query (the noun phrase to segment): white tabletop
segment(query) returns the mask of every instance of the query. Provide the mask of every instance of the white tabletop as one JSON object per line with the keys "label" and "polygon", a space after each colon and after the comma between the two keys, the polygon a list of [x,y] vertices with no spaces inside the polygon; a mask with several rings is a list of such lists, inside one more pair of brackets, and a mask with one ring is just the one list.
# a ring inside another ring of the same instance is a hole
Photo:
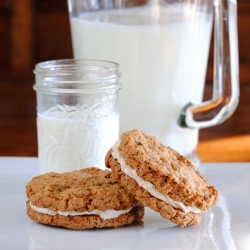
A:
{"label": "white tabletop", "polygon": [[176,249],[194,250],[195,249],[204,250],[223,249],[250,249],[250,163],[211,163],[201,164],[200,171],[209,181],[219,189],[220,195],[220,202],[208,212],[204,213],[201,223],[199,225],[182,228],[174,226],[170,223],[151,210],[146,209],[144,225],[135,224],[118,228],[95,229],[76,231],[62,228],[43,225],[30,220],[26,213],[25,200],[26,202],[25,186],[30,180],[34,176],[38,174],[38,158],[0,157],[0,250],[39,249],[66,249],[75,250],[79,249],[96,250],[131,250],[135,249],[139,250],[147,249],[151,250]]}

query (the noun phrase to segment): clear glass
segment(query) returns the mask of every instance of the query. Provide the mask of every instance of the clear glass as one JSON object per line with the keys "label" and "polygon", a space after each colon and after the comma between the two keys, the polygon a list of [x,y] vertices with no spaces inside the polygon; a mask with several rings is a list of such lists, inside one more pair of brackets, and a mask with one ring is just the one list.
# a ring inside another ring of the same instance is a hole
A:
{"label": "clear glass", "polygon": [[[120,133],[136,128],[143,130],[165,144],[175,149],[197,163],[196,149],[198,142],[198,132],[199,128],[211,126],[222,122],[230,116],[236,108],[239,96],[237,26],[236,1],[230,0],[173,0],[169,1],[141,0],[134,1],[128,0],[111,1],[103,0],[68,0],[73,48],[75,58],[95,58],[116,61],[121,65],[124,83],[119,102],[120,118]],[[215,52],[214,95],[211,101],[202,103],[213,21],[215,19]]]}
{"label": "clear glass", "polygon": [[70,59],[68,60],[59,60],[44,62],[37,64],[34,71],[36,78],[36,82],[34,86],[37,96],[37,119],[38,141],[38,151],[40,170],[41,174],[48,172],[56,172],[60,173],[84,168],[94,166],[101,168],[105,168],[104,159],[107,152],[118,138],[119,131],[118,93],[121,86],[119,65],[112,62],[96,60],[78,60]]}

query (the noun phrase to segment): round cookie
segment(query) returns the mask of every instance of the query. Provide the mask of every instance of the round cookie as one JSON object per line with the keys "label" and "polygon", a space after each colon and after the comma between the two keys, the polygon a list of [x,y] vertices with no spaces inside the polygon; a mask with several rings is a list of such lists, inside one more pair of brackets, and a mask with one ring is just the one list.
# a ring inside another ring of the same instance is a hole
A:
{"label": "round cookie", "polygon": [[165,218],[177,224],[182,227],[188,225],[193,225],[199,223],[202,217],[202,212],[208,210],[211,206],[216,204],[219,199],[219,194],[215,187],[209,184],[194,167],[192,163],[185,157],[181,155],[174,150],[157,141],[154,137],[150,136],[139,130],[133,130],[122,134],[121,139],[109,151],[106,156],[105,161],[107,167],[112,169],[111,177],[116,180],[132,195],[145,206],[147,206],[160,213]]}
{"label": "round cookie", "polygon": [[72,229],[100,228],[105,227],[116,227],[130,224],[135,221],[142,221],[144,214],[144,208],[137,200],[130,195],[114,180],[110,178],[111,171],[107,170],[102,170],[93,167],[76,171],[60,174],[51,172],[33,178],[26,186],[26,193],[28,200],[26,203],[27,213],[31,219],[41,223],[57,226],[61,226]]}

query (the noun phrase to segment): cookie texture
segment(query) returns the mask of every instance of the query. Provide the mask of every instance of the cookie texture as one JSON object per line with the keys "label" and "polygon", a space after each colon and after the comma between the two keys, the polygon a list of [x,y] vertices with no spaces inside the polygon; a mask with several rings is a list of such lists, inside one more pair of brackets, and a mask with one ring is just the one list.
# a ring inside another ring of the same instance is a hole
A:
{"label": "cookie texture", "polygon": [[[211,206],[216,204],[219,198],[219,194],[216,188],[209,184],[194,167],[192,163],[188,159],[169,147],[167,147],[154,138],[139,130],[133,130],[122,134],[118,149],[126,164],[136,170],[138,176],[144,180],[153,184],[159,192],[172,198],[173,200],[181,202],[185,205],[192,207],[194,206],[202,210],[208,210]],[[196,224],[201,220],[201,213],[186,213],[179,209],[173,207],[154,197],[146,190],[138,185],[136,181],[124,173],[121,169],[120,163],[112,156],[112,148],[106,155],[105,163],[107,167],[112,169],[112,173],[111,177],[118,181],[124,188],[144,205],[149,207],[160,213],[164,217],[181,226]]]}
{"label": "cookie texture", "polygon": [[[52,172],[34,177],[26,186],[26,194],[28,199],[27,204],[27,213],[30,218],[39,222],[47,224],[61,226],[73,229],[81,229],[95,227],[102,227],[119,226],[142,220],[144,213],[144,209],[132,195],[127,193],[116,181],[110,178],[111,172],[108,170],[102,170],[93,167],[76,171],[60,174]],[[90,212],[96,209],[100,211],[113,210],[125,210],[132,207],[135,207],[127,213],[123,214],[116,218],[104,220],[99,215],[89,215],[73,216],[51,215],[39,213],[30,207],[30,203],[34,206],[41,208],[47,208],[54,211],[60,211],[65,212],[69,211],[84,212]]]}

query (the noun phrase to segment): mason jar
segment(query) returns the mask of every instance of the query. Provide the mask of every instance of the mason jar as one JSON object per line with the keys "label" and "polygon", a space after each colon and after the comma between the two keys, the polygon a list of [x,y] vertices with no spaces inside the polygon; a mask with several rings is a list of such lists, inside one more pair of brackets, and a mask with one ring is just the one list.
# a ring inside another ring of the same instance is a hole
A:
{"label": "mason jar", "polygon": [[38,153],[40,169],[41,174],[48,172],[56,172],[60,173],[84,168],[93,166],[101,168],[105,167],[104,160],[106,153],[119,137],[119,130],[118,93],[121,88],[120,79],[120,72],[119,65],[115,62],[96,60],[81,60],[68,59],[64,60],[57,60],[42,62],[37,64],[34,71],[35,75],[35,83],[34,88],[36,92],[37,102],[37,120],[38,142]]}

